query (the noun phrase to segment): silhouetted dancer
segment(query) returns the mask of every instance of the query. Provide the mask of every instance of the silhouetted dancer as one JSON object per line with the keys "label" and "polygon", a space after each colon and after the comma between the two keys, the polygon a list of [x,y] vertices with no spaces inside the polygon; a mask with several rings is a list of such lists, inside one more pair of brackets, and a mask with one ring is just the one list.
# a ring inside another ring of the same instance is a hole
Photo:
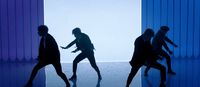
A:
{"label": "silhouetted dancer", "polygon": [[[168,69],[168,73],[173,75],[177,74],[172,70],[171,65],[171,59],[170,57],[167,52],[162,49],[162,46],[164,46],[164,47],[169,53],[170,54],[172,54],[172,52],[168,47],[166,43],[167,42],[171,44],[175,47],[177,47],[177,45],[170,40],[166,35],[166,34],[169,30],[169,27],[165,26],[161,26],[160,30],[158,31],[153,39],[152,43],[153,47],[153,51],[158,55],[162,57],[166,58]],[[148,72],[150,68],[148,65],[146,69],[145,70],[145,74],[143,75],[148,76]]]}
{"label": "silhouetted dancer", "polygon": [[70,87],[70,84],[66,76],[62,71],[62,69],[60,61],[60,53],[58,47],[58,46],[55,40],[48,32],[48,27],[44,25],[40,25],[38,28],[38,32],[39,36],[41,36],[40,44],[39,49],[38,63],[36,65],[33,69],[29,80],[27,84],[26,83],[25,87],[32,87],[32,84],[33,80],[35,77],[39,69],[43,68],[44,67],[49,64],[52,64],[54,67],[57,73],[64,81],[66,85],[66,87]]}
{"label": "silhouetted dancer", "polygon": [[68,80],[72,80],[77,79],[76,70],[77,72],[77,64],[81,61],[86,58],[88,58],[89,61],[92,67],[94,68],[98,75],[98,79],[100,79],[101,81],[102,78],[98,67],[96,63],[93,50],[94,50],[94,48],[93,44],[92,44],[90,39],[89,36],[84,33],[81,32],[80,28],[76,28],[72,30],[72,34],[74,35],[76,39],[69,44],[65,47],[60,46],[62,47],[60,48],[66,49],[70,48],[72,45],[76,44],[77,48],[73,51],[71,52],[74,53],[75,53],[80,50],[82,52],[77,56],[76,57],[73,62],[73,74],[71,78]]}
{"label": "silhouetted dancer", "polygon": [[166,76],[166,71],[165,67],[158,63],[159,62],[154,61],[157,56],[154,52],[153,52],[151,43],[150,42],[151,39],[154,35],[154,31],[151,29],[146,29],[144,33],[136,39],[134,44],[135,46],[134,53],[131,61],[129,62],[132,67],[128,77],[126,87],[130,87],[129,86],[132,80],[136,74],[140,67],[141,67],[148,61],[151,67],[153,67],[159,70],[160,70],[161,79],[160,86],[160,87],[164,87],[165,86]]}

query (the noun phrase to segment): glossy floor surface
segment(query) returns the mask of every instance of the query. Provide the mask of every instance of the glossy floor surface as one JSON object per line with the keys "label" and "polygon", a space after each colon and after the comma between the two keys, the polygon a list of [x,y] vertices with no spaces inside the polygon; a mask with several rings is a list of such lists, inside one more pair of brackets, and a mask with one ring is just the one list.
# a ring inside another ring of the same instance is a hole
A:
{"label": "glossy floor surface", "polygon": [[[78,64],[77,75],[77,79],[76,83],[70,81],[70,83],[72,86],[73,87],[124,87],[126,82],[127,76],[130,70],[130,65],[124,62],[118,63],[109,62],[103,63],[97,63],[97,65],[98,65],[102,75],[102,80],[100,81],[98,81],[96,72],[95,71],[91,66],[89,63],[85,62]],[[35,64],[36,63],[1,63],[0,66],[0,87],[23,87],[27,81],[30,76],[31,71]],[[65,87],[65,84],[63,80],[57,75],[53,66],[51,65],[49,65],[39,71],[33,83],[33,87]],[[72,72],[72,64],[70,63],[63,63],[62,66],[63,71],[69,79],[70,76],[71,78]],[[139,71],[134,80],[132,86],[137,87],[141,87],[141,78],[140,71]]]}
{"label": "glossy floor surface", "polygon": [[[70,81],[71,87],[125,87],[126,81],[131,68],[129,64],[126,62],[98,62],[97,65],[98,65],[102,75],[102,80],[98,81],[96,72],[94,70],[90,65],[90,64],[86,62],[82,62],[78,65],[77,74],[77,79],[76,83]],[[167,73],[167,76],[166,87],[200,87],[200,60],[172,60],[172,66],[176,74],[175,76],[169,75]],[[26,83],[30,75],[32,69],[35,64],[36,63],[0,63],[0,87],[23,87],[25,83]],[[64,83],[59,76],[58,77],[52,65],[49,65],[39,71],[33,83],[33,87],[65,87]],[[143,72],[145,67],[142,67],[141,69],[134,78],[132,82],[130,87],[158,87],[159,82],[160,78],[159,71],[155,69],[150,69],[148,77],[143,76]],[[63,71],[67,76],[69,78],[72,74],[72,64],[70,63],[62,63],[62,67]],[[164,65],[166,65],[164,60],[160,62]]]}
{"label": "glossy floor surface", "polygon": [[[200,87],[200,60],[195,59],[195,60],[188,59],[186,60],[180,60],[176,59],[178,60],[172,60],[172,68],[176,73],[176,75],[171,75],[167,74],[166,87]],[[144,69],[143,67],[141,71],[142,75],[141,73],[142,81],[142,87],[158,87],[159,84],[158,84],[160,80],[160,74],[158,70],[154,69],[150,69],[148,76],[149,77],[145,77],[143,71],[144,73],[145,66]],[[161,61],[160,63],[166,66],[166,61],[164,60],[165,61]]]}

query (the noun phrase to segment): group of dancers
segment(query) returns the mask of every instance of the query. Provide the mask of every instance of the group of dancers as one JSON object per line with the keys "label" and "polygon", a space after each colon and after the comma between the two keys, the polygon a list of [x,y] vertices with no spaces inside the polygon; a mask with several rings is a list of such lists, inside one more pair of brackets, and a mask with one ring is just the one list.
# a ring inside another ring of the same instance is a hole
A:
{"label": "group of dancers", "polygon": [[[165,26],[161,26],[160,30],[154,35],[154,31],[150,28],[146,29],[144,33],[136,39],[134,44],[135,48],[131,61],[129,62],[132,67],[127,80],[126,87],[129,87],[130,84],[135,75],[141,66],[145,65],[147,67],[144,75],[147,76],[148,72],[151,67],[160,70],[160,74],[161,78],[160,87],[165,87],[166,75],[166,67],[157,62],[158,59],[166,58],[168,70],[168,73],[173,75],[177,74],[172,70],[171,65],[171,59],[169,55],[170,54],[172,54],[172,52],[168,47],[166,43],[167,42],[168,42],[174,46],[177,47],[177,45],[172,42],[165,34],[169,31],[169,27]],[[68,80],[66,75],[63,73],[60,61],[60,54],[57,43],[53,37],[48,32],[48,27],[45,25],[40,25],[38,28],[38,34],[41,38],[40,41],[38,58],[38,62],[33,69],[30,77],[25,87],[32,87],[32,83],[38,71],[39,70],[47,65],[51,64],[53,65],[55,69],[57,74],[63,79],[66,85],[66,87],[70,87],[70,84]],[[86,58],[88,59],[91,65],[97,73],[98,77],[98,80],[102,80],[102,75],[101,77],[100,71],[96,63],[94,53],[94,46],[91,41],[88,35],[84,33],[82,33],[80,28],[74,28],[71,33],[75,36],[75,40],[74,40],[66,46],[59,46],[63,49],[67,49],[74,45],[77,47],[72,53],[76,53],[77,51],[81,51],[81,53],[77,55],[73,62],[73,74],[71,78],[68,79],[72,81],[77,79],[76,70],[77,72],[77,64],[81,61]],[[169,53],[169,54],[165,51],[162,49],[162,45]],[[152,37],[153,39],[151,44],[151,41]]]}
{"label": "group of dancers", "polygon": [[[129,86],[133,78],[136,74],[140,67],[144,65],[147,66],[147,67],[144,74],[146,76],[148,76],[148,72],[151,67],[156,69],[160,70],[160,75],[161,79],[160,83],[160,87],[165,87],[166,75],[166,67],[156,61],[159,59],[166,58],[168,71],[167,70],[168,74],[175,75],[176,73],[172,70],[171,65],[171,59],[169,54],[172,54],[172,52],[168,47],[166,41],[175,47],[177,47],[177,45],[169,39],[166,35],[169,30],[169,27],[165,26],[161,26],[157,33],[154,36],[154,31],[151,29],[150,28],[146,29],[144,33],[136,39],[134,45],[135,45],[135,49],[132,58],[133,59],[129,62],[131,66],[132,66],[131,71],[128,77],[126,87],[130,87]],[[168,52],[168,53],[161,48],[164,47]],[[152,37],[153,39],[151,43],[151,41]]]}

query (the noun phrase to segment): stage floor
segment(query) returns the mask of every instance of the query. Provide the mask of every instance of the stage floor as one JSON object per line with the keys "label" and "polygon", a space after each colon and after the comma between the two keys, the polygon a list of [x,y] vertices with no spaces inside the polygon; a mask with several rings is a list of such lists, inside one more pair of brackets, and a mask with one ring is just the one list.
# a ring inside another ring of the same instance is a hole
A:
{"label": "stage floor", "polygon": [[[96,73],[93,68],[92,68],[88,62],[82,62],[78,65],[77,74],[77,81],[78,82],[74,83],[70,81],[71,87],[125,87],[126,81],[131,68],[128,62],[98,62],[97,65],[98,65],[102,75],[102,79],[99,83],[98,78]],[[167,75],[166,87],[200,87],[200,70],[199,68],[200,64],[200,60],[172,60],[172,66],[174,70],[177,74],[175,76]],[[32,69],[35,64],[36,63],[0,63],[0,87],[23,87],[24,85],[27,81],[30,75]],[[65,85],[61,78],[57,76],[55,70],[52,65],[49,65],[39,71],[33,83],[33,87],[65,87]],[[145,67],[142,67],[133,80],[130,87],[158,87],[160,79],[160,75],[158,70],[152,69],[149,71],[149,75],[148,77],[144,77],[143,72]],[[71,77],[72,73],[72,63],[62,63],[62,67],[63,71],[67,76],[68,78]],[[166,65],[164,60],[160,62],[165,65]]]}

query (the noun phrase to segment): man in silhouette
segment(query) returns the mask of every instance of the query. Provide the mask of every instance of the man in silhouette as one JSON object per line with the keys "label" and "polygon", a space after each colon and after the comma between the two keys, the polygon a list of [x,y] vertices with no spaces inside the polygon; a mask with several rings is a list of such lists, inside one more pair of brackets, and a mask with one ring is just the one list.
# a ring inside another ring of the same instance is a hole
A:
{"label": "man in silhouette", "polygon": [[48,27],[44,25],[40,25],[38,28],[38,32],[39,36],[41,36],[40,44],[39,49],[38,63],[37,63],[35,67],[34,67],[29,80],[27,84],[26,83],[25,87],[31,87],[32,85],[33,80],[35,77],[39,69],[43,68],[44,67],[49,64],[52,64],[54,67],[58,75],[63,79],[66,84],[66,87],[70,87],[70,84],[66,76],[62,71],[62,69],[60,61],[60,53],[58,47],[58,46],[55,40],[48,32]]}
{"label": "man in silhouette", "polygon": [[102,78],[98,67],[97,66],[95,59],[93,49],[94,51],[94,47],[93,44],[92,44],[90,39],[89,36],[84,33],[81,32],[80,28],[76,28],[72,30],[72,34],[74,35],[76,39],[69,44],[65,47],[60,46],[62,47],[60,48],[66,49],[70,48],[72,45],[76,44],[77,48],[73,51],[71,52],[74,53],[75,53],[80,50],[82,52],[77,56],[76,57],[73,62],[73,74],[71,78],[68,80],[76,80],[77,78],[76,72],[77,70],[77,64],[81,61],[86,58],[88,58],[89,61],[92,67],[94,68],[98,75],[98,79],[101,80]]}
{"label": "man in silhouette", "polygon": [[[158,31],[153,39],[152,43],[153,47],[153,51],[158,55],[162,57],[166,58],[168,69],[168,73],[173,75],[177,74],[172,70],[171,65],[171,59],[170,57],[167,52],[162,49],[162,46],[164,46],[164,47],[169,53],[170,54],[172,54],[172,52],[168,47],[166,43],[167,42],[171,44],[175,47],[177,47],[177,45],[170,40],[166,35],[166,34],[169,30],[169,27],[165,26],[161,26],[160,30]],[[150,66],[147,66],[146,70],[145,68],[145,74],[143,75],[148,76],[148,72],[150,68]]]}
{"label": "man in silhouette", "polygon": [[136,39],[134,44],[135,46],[134,53],[131,61],[129,62],[132,67],[128,77],[126,87],[130,87],[129,86],[133,78],[134,77],[141,66],[146,65],[144,64],[148,61],[149,62],[149,66],[153,67],[160,70],[161,80],[160,87],[165,87],[166,75],[166,71],[165,67],[160,64],[154,60],[158,56],[153,52],[151,43],[150,42],[151,39],[154,35],[154,31],[151,29],[146,29],[144,33]]}

